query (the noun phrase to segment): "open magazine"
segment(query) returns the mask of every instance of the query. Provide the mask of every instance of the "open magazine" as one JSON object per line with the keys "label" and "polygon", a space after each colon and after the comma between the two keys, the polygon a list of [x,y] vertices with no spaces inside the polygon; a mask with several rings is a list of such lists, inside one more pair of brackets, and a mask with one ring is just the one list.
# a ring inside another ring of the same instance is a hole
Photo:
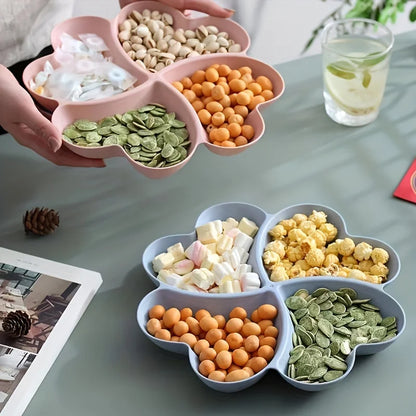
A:
{"label": "open magazine", "polygon": [[0,247],[0,415],[5,416],[13,416],[22,414],[66,342],[102,282],[101,275],[96,272],[67,265],[6,249]]}

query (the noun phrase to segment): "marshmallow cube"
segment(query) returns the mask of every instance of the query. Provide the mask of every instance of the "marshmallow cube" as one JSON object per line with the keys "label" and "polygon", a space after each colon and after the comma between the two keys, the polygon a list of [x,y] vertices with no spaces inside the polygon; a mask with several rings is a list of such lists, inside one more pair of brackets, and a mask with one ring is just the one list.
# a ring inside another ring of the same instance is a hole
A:
{"label": "marshmallow cube", "polygon": [[235,279],[232,281],[233,293],[241,293],[242,291],[241,287],[240,282],[239,280],[235,280]]}
{"label": "marshmallow cube", "polygon": [[173,268],[174,272],[180,275],[184,275],[191,272],[194,268],[194,263],[192,260],[188,259],[184,259],[179,261],[173,264]]}
{"label": "marshmallow cube", "polygon": [[183,277],[169,270],[163,269],[159,272],[158,277],[158,279],[172,286],[178,286],[181,282]]}
{"label": "marshmallow cube", "polygon": [[218,254],[214,253],[209,253],[204,259],[201,264],[201,268],[205,268],[210,270],[214,269],[213,268],[216,263],[220,263],[222,260],[221,258]]}
{"label": "marshmallow cube", "polygon": [[167,252],[172,254],[174,258],[174,263],[186,258],[185,257],[184,248],[180,242],[177,243],[167,248]]}
{"label": "marshmallow cube", "polygon": [[226,278],[222,280],[219,285],[219,292],[222,293],[233,293],[233,279],[228,279]]}
{"label": "marshmallow cube", "polygon": [[162,253],[156,256],[152,261],[153,270],[157,273],[159,273],[162,269],[166,269],[171,267],[173,264],[175,260],[174,256],[170,253],[169,252],[165,253]]}
{"label": "marshmallow cube", "polygon": [[198,287],[204,290],[208,290],[212,285],[214,282],[214,276],[212,272],[210,270],[206,269],[194,269],[191,273],[191,282]]}
{"label": "marshmallow cube", "polygon": [[253,272],[249,272],[241,275],[240,280],[242,289],[244,292],[254,290],[256,290],[260,288],[261,282],[259,277],[257,273]]}
{"label": "marshmallow cube", "polygon": [[237,228],[239,223],[238,222],[238,221],[233,218],[229,217],[231,218],[227,218],[227,220],[222,222],[223,233],[227,233],[230,230],[234,228]]}
{"label": "marshmallow cube", "polygon": [[231,265],[234,270],[237,268],[241,261],[240,250],[237,249],[239,248],[231,248],[233,249],[227,251],[223,253],[222,257],[224,262],[231,264]]}
{"label": "marshmallow cube", "polygon": [[237,235],[234,240],[234,246],[243,248],[245,251],[249,252],[249,250],[253,242],[253,238],[243,232],[240,231]]}
{"label": "marshmallow cube", "polygon": [[185,254],[188,259],[192,260],[197,267],[200,267],[202,262],[209,252],[207,248],[198,240],[196,240],[185,250]]}
{"label": "marshmallow cube", "polygon": [[238,228],[243,232],[251,237],[255,236],[258,230],[258,227],[255,222],[245,217],[243,217],[240,221]]}
{"label": "marshmallow cube", "polygon": [[214,264],[214,266],[212,270],[214,276],[214,280],[217,285],[219,285],[224,278],[228,276],[232,277],[233,279],[234,273],[235,275],[234,270],[230,264],[226,262],[221,262],[223,263],[218,263]]}
{"label": "marshmallow cube", "polygon": [[216,242],[219,236],[219,233],[215,223],[212,221],[208,223],[200,226],[196,228],[197,237],[200,242],[204,244],[207,244]]}
{"label": "marshmallow cube", "polygon": [[241,276],[246,273],[248,273],[252,271],[252,266],[248,264],[240,264],[236,269],[235,274],[238,279],[241,279]]}
{"label": "marshmallow cube", "polygon": [[217,253],[216,243],[211,243],[207,244],[204,244],[207,249],[212,253]]}
{"label": "marshmallow cube", "polygon": [[242,232],[237,228],[233,228],[229,230],[224,234],[232,238],[232,239],[236,239],[235,238],[238,234],[238,233]]}
{"label": "marshmallow cube", "polygon": [[221,255],[226,251],[231,249],[233,246],[233,242],[234,244],[233,238],[226,235],[222,234],[219,238],[217,242],[217,253]]}

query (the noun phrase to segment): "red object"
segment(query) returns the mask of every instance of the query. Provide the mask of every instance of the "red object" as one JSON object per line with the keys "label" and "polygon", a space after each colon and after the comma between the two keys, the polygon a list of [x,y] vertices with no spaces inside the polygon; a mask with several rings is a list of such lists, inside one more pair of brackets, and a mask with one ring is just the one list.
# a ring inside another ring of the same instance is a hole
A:
{"label": "red object", "polygon": [[403,199],[411,202],[416,203],[416,158],[407,171],[400,183],[396,189],[393,194],[395,197]]}

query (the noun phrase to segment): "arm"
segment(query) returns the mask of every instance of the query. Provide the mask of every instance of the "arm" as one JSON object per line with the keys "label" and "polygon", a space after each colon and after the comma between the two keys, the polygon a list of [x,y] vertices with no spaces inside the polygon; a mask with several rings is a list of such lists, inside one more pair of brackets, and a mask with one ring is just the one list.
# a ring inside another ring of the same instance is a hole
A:
{"label": "arm", "polygon": [[[208,14],[212,16],[221,17],[227,18],[233,15],[234,11],[227,9],[223,8],[217,4],[212,0],[159,0],[160,2],[175,8],[183,11],[187,9],[202,12]],[[119,0],[120,6],[122,8],[128,4],[134,2],[134,0]]]}
{"label": "arm", "polygon": [[19,84],[11,72],[5,67],[0,64],[0,125],[13,136],[18,143],[31,149],[43,157],[58,165],[88,167],[100,167],[104,166],[103,160],[90,159],[79,156],[62,146],[62,140],[61,135],[55,126],[38,111],[31,97]]}

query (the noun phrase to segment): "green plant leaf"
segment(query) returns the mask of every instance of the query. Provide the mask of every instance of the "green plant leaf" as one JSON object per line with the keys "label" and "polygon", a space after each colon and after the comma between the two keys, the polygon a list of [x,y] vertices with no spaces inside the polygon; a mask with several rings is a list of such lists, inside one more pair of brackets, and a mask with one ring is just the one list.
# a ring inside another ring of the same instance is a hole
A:
{"label": "green plant leaf", "polygon": [[367,18],[371,16],[373,5],[373,0],[357,0],[357,1],[354,7],[346,13],[345,18],[354,18],[358,17]]}
{"label": "green plant leaf", "polygon": [[416,6],[412,8],[409,15],[409,19],[411,22],[415,22],[416,20]]}

